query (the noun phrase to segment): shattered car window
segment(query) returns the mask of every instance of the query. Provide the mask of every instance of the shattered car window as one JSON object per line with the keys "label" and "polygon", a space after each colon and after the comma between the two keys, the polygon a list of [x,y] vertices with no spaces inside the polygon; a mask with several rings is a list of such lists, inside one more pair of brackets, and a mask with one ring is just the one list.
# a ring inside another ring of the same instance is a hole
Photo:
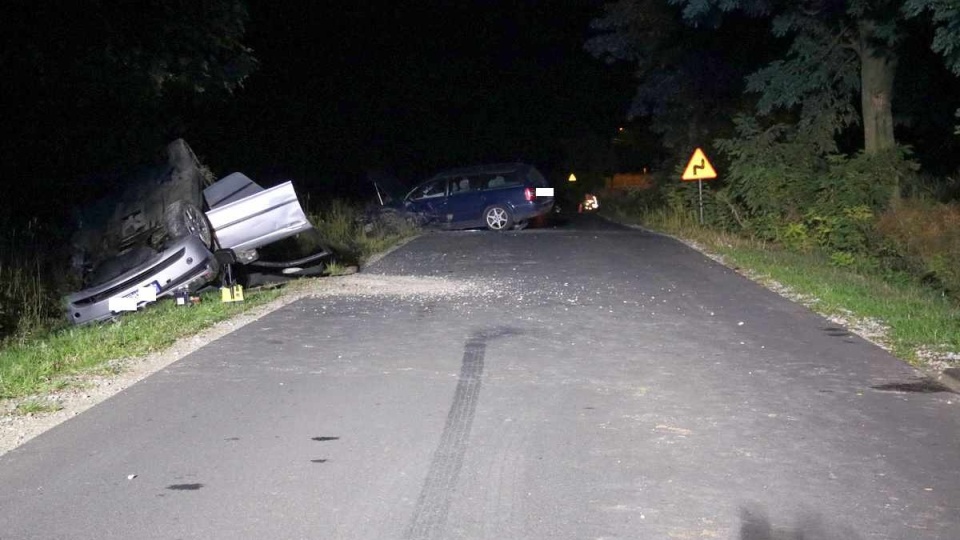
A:
{"label": "shattered car window", "polygon": [[430,198],[441,197],[445,195],[446,181],[444,178],[443,180],[439,180],[425,184],[415,189],[415,191],[411,194],[410,199],[415,200]]}

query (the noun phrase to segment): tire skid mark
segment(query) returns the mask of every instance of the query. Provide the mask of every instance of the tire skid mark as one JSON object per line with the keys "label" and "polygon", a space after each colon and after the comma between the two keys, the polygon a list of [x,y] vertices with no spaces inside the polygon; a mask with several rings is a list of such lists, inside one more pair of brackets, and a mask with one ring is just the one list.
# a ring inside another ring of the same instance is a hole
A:
{"label": "tire skid mark", "polygon": [[491,339],[519,334],[519,330],[508,328],[499,328],[486,332],[476,332],[466,341],[458,382],[443,431],[414,510],[413,516],[404,536],[405,540],[429,540],[442,538],[451,501],[455,492],[480,394],[487,342]]}

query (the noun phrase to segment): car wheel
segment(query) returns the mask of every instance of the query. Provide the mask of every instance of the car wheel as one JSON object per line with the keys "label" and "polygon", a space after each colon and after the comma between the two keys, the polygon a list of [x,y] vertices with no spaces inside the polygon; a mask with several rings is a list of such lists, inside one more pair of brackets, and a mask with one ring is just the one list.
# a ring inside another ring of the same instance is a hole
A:
{"label": "car wheel", "polygon": [[513,221],[509,211],[506,207],[499,205],[494,205],[487,208],[484,212],[484,221],[489,230],[500,231],[508,230],[513,225]]}
{"label": "car wheel", "polygon": [[164,215],[164,225],[168,238],[177,239],[187,236],[194,236],[200,239],[208,249],[213,247],[213,239],[212,228],[205,214],[194,205],[186,201],[176,201],[167,206]]}

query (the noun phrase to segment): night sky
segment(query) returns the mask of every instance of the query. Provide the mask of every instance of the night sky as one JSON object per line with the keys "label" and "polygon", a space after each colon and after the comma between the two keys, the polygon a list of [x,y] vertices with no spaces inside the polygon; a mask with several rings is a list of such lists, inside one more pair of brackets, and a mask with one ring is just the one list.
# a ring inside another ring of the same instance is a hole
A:
{"label": "night sky", "polygon": [[337,7],[315,2],[250,2],[249,42],[262,66],[224,113],[242,144],[227,137],[218,141],[196,126],[207,152],[265,175],[286,174],[347,182],[368,170],[383,170],[405,179],[421,177],[443,167],[491,161],[516,160],[530,161],[547,170],[566,167],[558,142],[594,134],[612,135],[624,117],[635,83],[625,68],[611,69],[584,51],[589,22],[599,11],[600,1],[564,1],[536,2],[475,1],[471,2],[414,2],[412,6],[365,1]]}
{"label": "night sky", "polygon": [[[243,171],[267,186],[291,178],[313,197],[369,197],[368,174],[377,172],[409,185],[443,168],[488,162],[520,160],[536,165],[556,184],[574,169],[585,167],[582,156],[608,151],[620,125],[630,126],[632,146],[620,144],[613,167],[626,172],[658,162],[657,136],[643,135],[648,117],[625,123],[638,83],[628,63],[610,65],[590,55],[583,46],[591,35],[590,22],[603,14],[603,0],[545,0],[525,2],[497,0],[422,1],[401,3],[378,1],[333,2],[248,0],[249,17],[243,42],[251,48],[260,66],[234,94],[170,92],[160,100],[143,93],[130,80],[77,58],[96,58],[104,52],[102,34],[126,27],[128,44],[136,39],[138,28],[155,23],[142,6],[193,5],[153,0],[134,3],[10,0],[0,18],[0,209],[4,214],[61,213],[108,190],[110,173],[157,153],[170,140],[182,136],[217,175]],[[960,150],[952,133],[958,80],[943,69],[942,60],[928,50],[931,36],[911,29],[908,53],[897,79],[898,135],[914,148],[926,171],[942,175],[956,170]],[[704,43],[716,39],[715,51],[683,42],[708,65],[705,92],[672,93],[690,102],[660,121],[682,126],[686,109],[704,109],[729,126],[733,112],[711,105],[709,91],[724,90],[734,105],[754,98],[737,95],[742,75],[759,67],[730,53],[730,41],[766,50],[777,43],[769,34],[768,21],[740,21],[752,30],[750,39],[729,23],[718,32],[695,31]],[[715,57],[729,63],[728,89],[717,83]],[[849,148],[859,147],[861,136],[854,133]]]}
{"label": "night sky", "polygon": [[[54,211],[103,191],[103,174],[139,161],[174,137],[182,136],[218,175],[240,170],[269,185],[290,177],[314,196],[365,196],[364,180],[372,170],[392,175],[408,185],[444,167],[508,160],[526,161],[557,177],[572,166],[567,148],[583,139],[610,140],[624,119],[636,84],[627,65],[612,68],[583,50],[591,19],[602,11],[598,0],[413,2],[403,3],[362,1],[346,3],[250,0],[245,44],[252,48],[260,66],[232,96],[171,94],[149,107],[120,81],[72,72],[72,57],[104,25],[130,24],[129,20],[106,21],[80,4],[51,2],[40,7],[26,0],[15,2],[0,25],[3,122],[0,176],[10,200],[24,201],[13,209],[32,212],[39,206]],[[44,62],[35,61],[34,47],[47,55]]]}

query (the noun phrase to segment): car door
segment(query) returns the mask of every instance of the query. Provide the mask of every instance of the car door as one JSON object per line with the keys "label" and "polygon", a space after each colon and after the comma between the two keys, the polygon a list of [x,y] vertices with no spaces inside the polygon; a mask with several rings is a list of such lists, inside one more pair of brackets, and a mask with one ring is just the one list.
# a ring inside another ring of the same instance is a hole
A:
{"label": "car door", "polygon": [[310,229],[312,225],[303,210],[291,182],[286,182],[265,190],[241,173],[233,173],[204,190],[204,196],[211,209],[205,214],[215,232],[220,247],[238,251],[251,250]]}
{"label": "car door", "polygon": [[483,203],[480,179],[475,175],[463,175],[451,178],[450,177],[448,195],[445,211],[447,220],[453,226],[467,227],[482,223]]}
{"label": "car door", "polygon": [[434,221],[447,222],[444,213],[446,202],[446,198],[447,178],[435,179],[419,185],[410,192],[405,199],[405,205],[408,210],[422,214],[430,221]]}

